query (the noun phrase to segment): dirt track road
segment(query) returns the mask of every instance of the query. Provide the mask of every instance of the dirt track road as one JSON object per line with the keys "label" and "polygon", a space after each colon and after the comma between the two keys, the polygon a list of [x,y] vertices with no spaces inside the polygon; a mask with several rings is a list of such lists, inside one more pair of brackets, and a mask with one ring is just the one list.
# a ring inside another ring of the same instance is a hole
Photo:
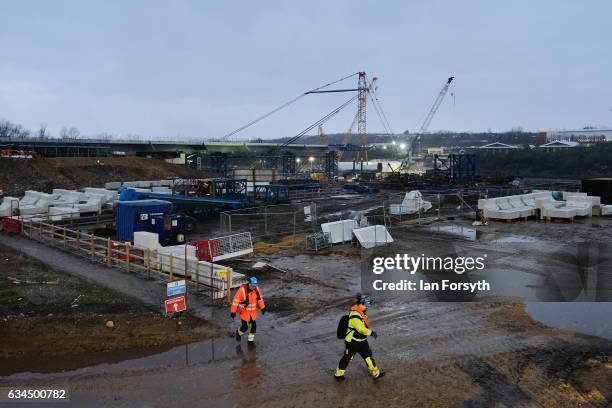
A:
{"label": "dirt track road", "polygon": [[[372,313],[373,325],[380,334],[379,339],[371,342],[378,364],[389,373],[382,381],[374,382],[369,378],[362,361],[355,359],[349,367],[348,380],[342,384],[333,381],[332,372],[343,349],[332,333],[338,311],[333,309],[307,322],[268,314],[260,320],[257,348],[237,347],[235,340],[229,337],[175,348],[153,356],[61,373],[39,375],[19,374],[2,378],[1,386],[25,386],[68,387],[71,391],[71,406],[166,406],[176,404],[217,407],[243,405],[275,407],[298,406],[345,406],[353,404],[400,406],[490,406],[496,401],[508,406],[604,406],[611,398],[612,369],[601,358],[612,355],[612,342],[548,329],[528,319],[518,304],[490,302],[474,304],[432,304],[382,305]],[[506,325],[509,316],[523,319],[521,324]]]}

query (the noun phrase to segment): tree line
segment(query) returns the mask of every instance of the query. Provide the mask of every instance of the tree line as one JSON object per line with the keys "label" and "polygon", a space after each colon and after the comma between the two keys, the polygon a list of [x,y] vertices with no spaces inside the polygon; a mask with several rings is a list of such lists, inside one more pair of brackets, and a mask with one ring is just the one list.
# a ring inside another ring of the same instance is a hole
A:
{"label": "tree line", "polygon": [[493,153],[477,152],[477,173],[482,176],[494,176],[505,177],[509,176],[524,177],[566,178],[581,179],[595,177],[612,177],[612,144],[602,144],[597,146],[587,147],[577,147],[553,151],[546,149],[523,149],[500,153]]}

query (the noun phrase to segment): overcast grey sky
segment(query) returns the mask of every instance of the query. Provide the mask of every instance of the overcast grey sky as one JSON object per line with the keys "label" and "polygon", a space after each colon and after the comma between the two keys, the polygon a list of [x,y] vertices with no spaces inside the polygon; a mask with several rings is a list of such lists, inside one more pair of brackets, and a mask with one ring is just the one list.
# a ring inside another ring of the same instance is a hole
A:
{"label": "overcast grey sky", "polygon": [[[448,76],[456,75],[456,83],[431,124],[430,130],[481,131],[489,129],[503,131],[519,125],[528,130],[612,125],[612,2],[608,1],[363,1],[112,1],[53,1],[4,1],[1,6],[0,43],[0,117],[34,128],[45,121],[54,136],[64,126],[77,126],[86,136],[106,132],[119,135],[135,134],[152,137],[218,137],[308,89],[361,70],[379,78],[379,96],[394,131],[414,130]],[[348,95],[313,95],[239,135],[244,138],[292,136],[342,102]],[[356,109],[356,105],[324,126],[327,133],[347,130]],[[372,109],[368,116],[368,131],[383,130]]]}

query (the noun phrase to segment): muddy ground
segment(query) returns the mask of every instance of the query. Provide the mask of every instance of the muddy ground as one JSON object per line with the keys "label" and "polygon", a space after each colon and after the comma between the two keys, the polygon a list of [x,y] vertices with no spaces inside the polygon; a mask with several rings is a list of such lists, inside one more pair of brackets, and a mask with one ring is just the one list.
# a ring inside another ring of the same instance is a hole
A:
{"label": "muddy ground", "polygon": [[[256,407],[366,406],[453,407],[608,407],[612,400],[612,340],[548,326],[533,319],[526,311],[523,301],[517,299],[486,297],[476,302],[439,302],[427,297],[379,297],[369,314],[372,326],[379,334],[379,339],[370,341],[376,362],[388,374],[380,382],[371,381],[359,356],[352,360],[345,383],[336,383],[331,375],[342,353],[342,343],[335,338],[336,321],[349,307],[356,292],[363,290],[362,252],[355,244],[338,245],[319,253],[306,253],[302,247],[291,248],[293,236],[281,236],[258,244],[256,256],[233,261],[231,265],[239,271],[259,277],[269,313],[259,317],[255,348],[247,348],[245,342],[237,343],[231,336],[238,323],[230,319],[228,306],[211,308],[212,321],[222,328],[215,338],[173,347],[162,347],[153,353],[109,354],[104,360],[91,360],[89,356],[75,355],[66,362],[48,360],[20,367],[16,361],[0,377],[0,386],[68,387],[73,406],[164,406],[180,404],[210,407],[233,407],[245,405]],[[472,228],[471,220],[457,218],[453,220],[421,226],[395,224],[390,231],[398,243],[391,251],[408,248],[417,252],[459,243],[478,249],[488,248],[500,260],[515,264],[521,274],[537,274],[537,254],[556,244],[608,238],[612,221],[598,218],[568,223],[543,224],[536,221],[491,224]],[[449,233],[427,229],[430,225],[462,227]],[[253,269],[254,261],[265,261],[275,266]],[[507,245],[514,240],[527,242],[528,249]],[[462,233],[474,229],[473,235]]]}
{"label": "muddy ground", "polygon": [[6,373],[5,368],[11,365],[10,361],[26,360],[42,356],[73,355],[77,354],[176,345],[200,340],[214,336],[219,331],[213,325],[189,315],[173,319],[165,318],[158,310],[145,305],[131,297],[59,271],[22,253],[17,253],[0,244],[0,339],[0,357],[6,362],[0,372]]}

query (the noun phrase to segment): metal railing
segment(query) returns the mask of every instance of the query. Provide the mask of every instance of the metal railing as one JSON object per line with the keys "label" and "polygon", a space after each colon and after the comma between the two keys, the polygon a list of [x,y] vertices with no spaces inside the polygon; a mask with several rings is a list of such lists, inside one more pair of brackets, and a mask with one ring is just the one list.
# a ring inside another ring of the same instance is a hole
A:
{"label": "metal railing", "polygon": [[23,235],[31,239],[76,255],[89,260],[90,262],[104,265],[109,268],[123,269],[127,272],[138,272],[150,279],[155,275],[162,277],[169,282],[178,279],[185,279],[192,284],[198,292],[208,294],[212,301],[216,300],[229,299],[232,283],[231,272],[224,279],[216,276],[207,268],[196,261],[192,261],[186,256],[179,256],[172,253],[162,253],[156,250],[137,247],[128,242],[120,242],[86,233],[82,231],[63,227],[41,221],[37,222],[24,221],[21,230]]}
{"label": "metal railing", "polygon": [[295,242],[295,235],[301,233],[314,232],[316,227],[317,211],[316,203],[310,202],[299,204],[286,204],[255,207],[237,210],[227,211],[220,213],[220,230],[224,233],[232,234],[240,232],[250,232],[254,238],[274,236],[283,236],[292,235]]}

